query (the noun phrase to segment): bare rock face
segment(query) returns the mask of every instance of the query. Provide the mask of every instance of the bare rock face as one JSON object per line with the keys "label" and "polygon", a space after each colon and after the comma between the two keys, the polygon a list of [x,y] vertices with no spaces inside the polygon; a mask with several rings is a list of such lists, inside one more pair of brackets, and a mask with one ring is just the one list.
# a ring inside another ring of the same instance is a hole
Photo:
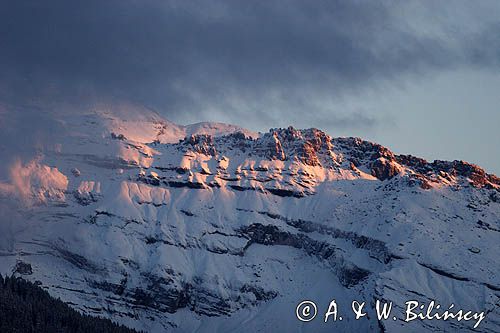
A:
{"label": "bare rock face", "polygon": [[476,188],[497,188],[500,184],[500,179],[496,176],[492,174],[487,174],[483,169],[476,165],[462,161],[446,161],[436,160],[433,162],[428,162],[424,159],[408,155],[399,155],[394,157],[400,164],[410,168],[416,172],[415,177],[423,181],[426,185],[422,185],[425,189],[430,183],[435,182],[440,178],[450,182],[453,182],[458,179],[462,179],[467,183]]}
{"label": "bare rock face", "polygon": [[410,167],[421,173],[424,173],[432,169],[430,167],[428,162],[424,159],[410,155],[399,155],[395,157],[397,158],[396,159],[399,163]]}
{"label": "bare rock face", "polygon": [[321,166],[320,157],[319,159],[318,154],[322,153],[325,155],[330,155],[332,151],[333,146],[331,142],[331,138],[323,132],[316,129],[311,129],[306,133],[305,140],[302,146],[299,150],[299,155],[302,162],[308,165],[313,166]]}
{"label": "bare rock face", "polygon": [[79,177],[81,174],[80,170],[76,168],[72,168],[71,171],[71,172],[74,176],[75,177]]}
{"label": "bare rock face", "polygon": [[23,275],[31,275],[33,274],[33,270],[31,265],[32,264],[21,261],[17,261],[17,262],[13,270],[13,273],[17,273]]}
{"label": "bare rock face", "polygon": [[387,160],[386,158],[381,157],[374,160],[371,166],[371,171],[372,175],[380,180],[385,180],[390,179],[399,173],[400,169],[399,168],[394,161]]}
{"label": "bare rock face", "polygon": [[273,131],[271,137],[268,141],[266,156],[267,157],[272,159],[276,159],[284,161],[287,157],[284,151],[281,141],[277,132]]}
{"label": "bare rock face", "polygon": [[471,185],[477,188],[488,187],[492,187],[492,185],[500,185],[500,179],[494,175],[489,175],[481,168],[479,166],[462,161],[457,161],[441,163],[437,161],[438,168],[452,175],[456,176],[460,176],[466,178],[470,181]]}
{"label": "bare rock face", "polygon": [[118,140],[124,141],[128,139],[124,136],[124,135],[120,133],[121,134],[117,134],[113,132],[112,131],[111,136],[112,138]]}
{"label": "bare rock face", "polygon": [[198,153],[211,156],[216,156],[217,152],[214,145],[214,140],[213,136],[205,134],[200,134],[196,135],[192,135],[184,139],[183,143],[190,145],[192,150]]}
{"label": "bare rock face", "polygon": [[280,160],[290,160],[294,158],[306,165],[313,166],[321,166],[324,164],[330,165],[336,161],[336,156],[333,152],[333,147],[332,138],[325,133],[317,129],[298,130],[290,126],[285,129],[280,128],[270,130],[270,132],[265,134],[261,139],[256,141],[268,142],[267,147],[269,150],[266,156]]}

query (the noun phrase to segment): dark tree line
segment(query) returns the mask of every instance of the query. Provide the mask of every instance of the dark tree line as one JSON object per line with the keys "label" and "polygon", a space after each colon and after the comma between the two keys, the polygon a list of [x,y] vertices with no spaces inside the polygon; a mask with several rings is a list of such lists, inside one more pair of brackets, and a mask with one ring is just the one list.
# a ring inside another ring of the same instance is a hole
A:
{"label": "dark tree line", "polygon": [[23,333],[32,332],[63,333],[67,332],[76,333],[101,332],[124,333],[133,333],[138,331],[136,331],[117,324],[108,319],[99,318],[81,314],[60,300],[50,296],[47,291],[32,283],[23,279],[14,277],[2,277],[0,274],[0,332],[16,332]]}

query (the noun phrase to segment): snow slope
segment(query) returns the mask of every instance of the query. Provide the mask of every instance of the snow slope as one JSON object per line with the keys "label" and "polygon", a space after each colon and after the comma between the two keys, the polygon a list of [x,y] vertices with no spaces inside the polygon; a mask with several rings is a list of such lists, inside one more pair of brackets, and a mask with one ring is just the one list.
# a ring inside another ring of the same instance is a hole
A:
{"label": "snow slope", "polygon": [[[319,130],[271,129],[268,133],[256,134],[231,125],[206,123],[182,126],[166,121],[152,111],[117,110],[99,107],[84,114],[55,117],[58,132],[41,140],[34,159],[17,158],[2,175],[0,185],[1,228],[0,273],[17,274],[37,282],[51,293],[85,313],[107,317],[149,332],[270,332],[386,331],[391,332],[472,331],[472,321],[404,321],[404,302],[412,299],[428,302],[435,299],[446,309],[451,302],[460,308],[487,312],[486,318],[475,331],[500,332],[500,260],[498,254],[500,237],[500,180],[476,166],[460,161],[426,161],[407,155],[395,155],[385,147],[356,138],[333,138]],[[314,300],[320,310],[316,320],[301,323],[295,316],[295,306],[303,300]],[[378,321],[371,307],[376,299],[394,301],[396,320]],[[346,318],[342,321],[324,323],[322,317],[333,297]],[[367,301],[369,316],[356,321],[350,312],[351,300]],[[3,149],[13,158],[17,149]]]}

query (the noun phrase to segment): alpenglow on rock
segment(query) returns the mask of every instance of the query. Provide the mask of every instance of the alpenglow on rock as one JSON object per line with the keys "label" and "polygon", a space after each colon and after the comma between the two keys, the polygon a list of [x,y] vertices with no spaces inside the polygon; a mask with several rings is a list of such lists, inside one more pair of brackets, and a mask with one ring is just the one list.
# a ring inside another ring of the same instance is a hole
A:
{"label": "alpenglow on rock", "polygon": [[[179,126],[145,112],[133,119],[98,111],[64,120],[66,132],[52,138],[32,162],[18,162],[15,167],[30,177],[28,182],[8,181],[0,187],[2,207],[15,207],[16,214],[2,219],[0,273],[20,275],[36,283],[83,313],[105,317],[134,328],[152,332],[267,332],[279,327],[282,332],[380,331],[393,332],[471,331],[473,323],[465,321],[403,321],[406,300],[435,301],[447,308],[452,303],[459,308],[488,313],[476,332],[500,332],[500,290],[498,245],[500,240],[500,178],[464,161],[428,161],[408,155],[396,155],[385,147],[357,138],[335,138],[317,129],[272,129],[266,133],[253,133],[235,126],[213,123]],[[318,307],[318,318],[305,324],[297,320],[294,308],[303,300],[314,300]],[[377,299],[393,302],[395,320],[378,321],[372,306]],[[324,323],[323,318],[331,299],[335,299],[346,320]],[[370,315],[356,321],[350,309],[352,300],[365,301]]]}

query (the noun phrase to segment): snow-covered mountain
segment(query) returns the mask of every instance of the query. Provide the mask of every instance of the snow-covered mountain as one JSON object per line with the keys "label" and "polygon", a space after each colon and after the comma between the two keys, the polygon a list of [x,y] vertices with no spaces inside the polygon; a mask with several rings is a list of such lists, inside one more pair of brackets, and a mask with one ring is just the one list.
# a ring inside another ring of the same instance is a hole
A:
{"label": "snow-covered mountain", "polygon": [[[464,161],[428,161],[408,155],[396,155],[383,146],[356,138],[334,138],[319,130],[273,129],[259,135],[235,126],[216,123],[202,123],[186,126],[175,125],[149,110],[129,112],[98,108],[89,112],[55,116],[52,134],[36,137],[36,158],[16,157],[16,142],[2,141],[2,153],[12,158],[0,181],[1,232],[0,249],[0,274],[20,274],[84,313],[106,317],[149,332],[332,332],[363,332],[500,331],[500,178]],[[428,304],[432,299],[447,309],[452,302],[459,309],[485,312],[485,318],[474,331],[474,321],[416,320],[404,323],[405,301],[416,300]],[[301,322],[296,317],[296,307],[303,299],[316,302],[319,316],[311,322]],[[373,307],[376,300],[393,301],[395,320],[377,320]],[[330,300],[336,299],[343,320],[323,322]],[[356,321],[350,307],[353,300],[365,301],[368,315]],[[6,133],[14,133],[19,124],[0,111],[0,123]]]}

